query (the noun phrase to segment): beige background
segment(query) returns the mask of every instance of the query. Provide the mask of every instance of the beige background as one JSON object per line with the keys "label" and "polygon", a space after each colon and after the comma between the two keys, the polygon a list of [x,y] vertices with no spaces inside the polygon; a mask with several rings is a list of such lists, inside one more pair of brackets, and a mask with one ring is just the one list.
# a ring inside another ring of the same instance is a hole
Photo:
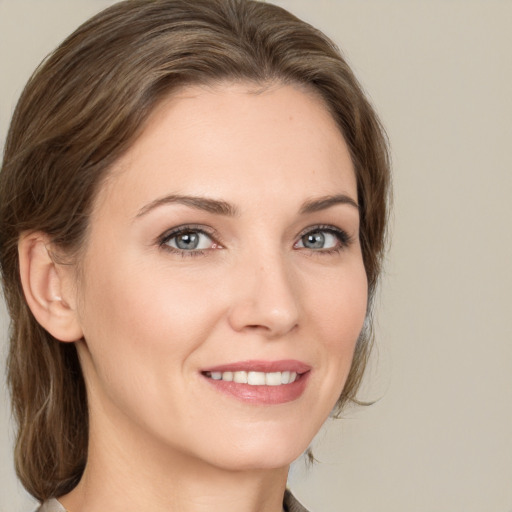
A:
{"label": "beige background", "polygon": [[[292,471],[291,486],[303,502],[316,512],[512,512],[512,227],[512,1],[479,0],[280,0],[280,4],[323,29],[339,43],[372,98],[387,127],[393,146],[395,189],[393,241],[379,306],[378,349],[364,390],[365,398],[382,398],[370,408],[347,411],[346,419],[329,426],[316,442],[315,454],[321,461],[308,475],[300,463]],[[0,0],[0,144],[5,138],[8,120],[23,84],[40,59],[85,18],[112,2],[101,0]],[[3,385],[0,397],[0,512],[31,510],[31,502],[16,482],[12,469],[8,406]],[[1,353],[5,356],[6,314],[0,311]]]}

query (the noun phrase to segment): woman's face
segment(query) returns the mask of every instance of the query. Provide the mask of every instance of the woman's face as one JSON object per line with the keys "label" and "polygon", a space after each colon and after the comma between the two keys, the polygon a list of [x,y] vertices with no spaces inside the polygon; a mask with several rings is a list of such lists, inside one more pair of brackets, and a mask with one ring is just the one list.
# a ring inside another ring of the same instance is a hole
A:
{"label": "woman's face", "polygon": [[350,369],[355,344],[363,323],[367,302],[367,281],[360,248],[356,179],[346,143],[321,100],[314,93],[292,86],[274,86],[258,92],[248,84],[184,89],[156,108],[142,135],[116,165],[98,195],[92,215],[78,293],[78,318],[86,341],[78,344],[89,393],[93,437],[111,429],[121,443],[131,440],[127,450],[151,446],[165,454],[189,457],[218,467],[236,469],[284,467],[304,451],[336,403]]}

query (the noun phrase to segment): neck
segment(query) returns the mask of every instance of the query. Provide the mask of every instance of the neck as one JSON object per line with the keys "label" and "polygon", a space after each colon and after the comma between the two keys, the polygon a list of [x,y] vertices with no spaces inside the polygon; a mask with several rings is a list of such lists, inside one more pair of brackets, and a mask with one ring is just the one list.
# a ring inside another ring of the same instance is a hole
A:
{"label": "neck", "polygon": [[139,512],[143,510],[154,512],[204,512],[231,510],[239,512],[281,512],[287,477],[288,467],[261,470],[249,469],[232,470],[219,467],[148,439],[142,430],[135,432],[120,428],[118,423],[115,429],[96,424],[91,417],[88,463],[81,481],[73,491],[59,500],[69,512],[96,512],[104,510],[111,512]]}

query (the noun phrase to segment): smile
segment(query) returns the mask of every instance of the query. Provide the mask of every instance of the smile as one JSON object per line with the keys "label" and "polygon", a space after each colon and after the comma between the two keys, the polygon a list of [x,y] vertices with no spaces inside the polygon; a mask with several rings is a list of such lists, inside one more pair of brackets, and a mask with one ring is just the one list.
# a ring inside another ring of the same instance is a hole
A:
{"label": "smile", "polygon": [[299,399],[305,390],[312,370],[310,365],[294,360],[268,361],[257,361],[253,360],[228,364],[204,369],[201,373],[207,383],[217,391],[231,396],[242,402],[254,405],[274,405],[287,403]]}
{"label": "smile", "polygon": [[241,384],[247,384],[253,386],[278,386],[290,384],[296,381],[299,375],[297,372],[293,371],[273,372],[243,371],[227,371],[223,372],[206,372],[205,375],[214,380],[219,380],[227,382],[233,382]]}

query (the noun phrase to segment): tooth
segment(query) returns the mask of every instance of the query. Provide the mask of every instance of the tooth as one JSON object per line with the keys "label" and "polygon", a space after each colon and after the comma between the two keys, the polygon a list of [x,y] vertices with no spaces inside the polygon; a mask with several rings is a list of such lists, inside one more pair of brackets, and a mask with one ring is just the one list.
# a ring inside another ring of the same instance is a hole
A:
{"label": "tooth", "polygon": [[260,386],[266,385],[269,386],[276,386],[293,383],[297,379],[298,375],[297,372],[284,371],[282,372],[271,372],[267,373],[254,371],[237,371],[233,372],[229,371],[224,372],[212,371],[207,375],[214,380],[221,380],[229,382],[233,381],[239,383]]}
{"label": "tooth", "polygon": [[235,371],[233,375],[233,381],[237,383],[242,383],[247,384],[247,372],[245,371]]}
{"label": "tooth", "polygon": [[250,371],[247,375],[247,383],[251,385],[265,385],[265,373],[261,372]]}
{"label": "tooth", "polygon": [[282,376],[281,372],[271,372],[273,373],[268,373],[265,375],[265,379],[266,385],[271,386],[276,386],[281,385],[282,381]]}

